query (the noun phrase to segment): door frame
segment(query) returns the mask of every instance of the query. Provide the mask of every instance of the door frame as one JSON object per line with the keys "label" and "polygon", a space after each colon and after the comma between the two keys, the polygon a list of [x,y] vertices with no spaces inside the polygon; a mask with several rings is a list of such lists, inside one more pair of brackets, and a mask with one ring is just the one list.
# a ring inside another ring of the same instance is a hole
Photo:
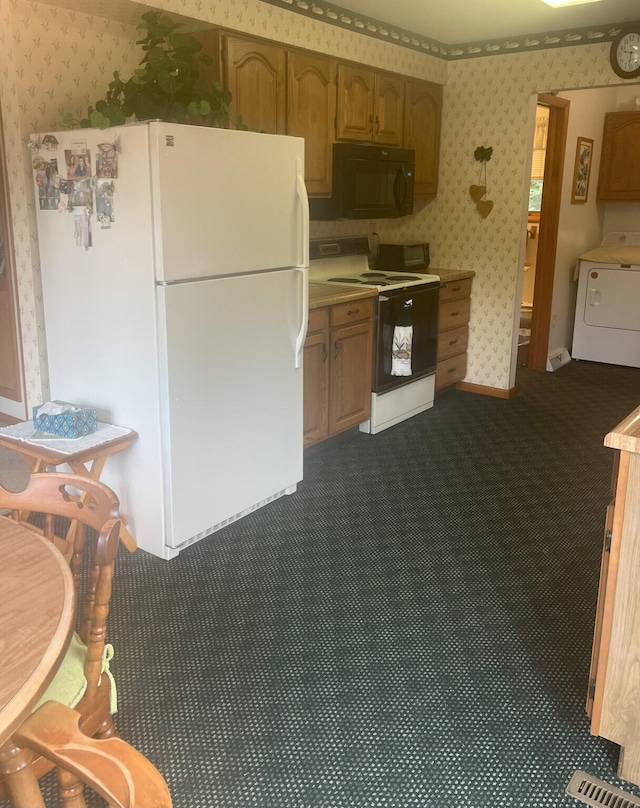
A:
{"label": "door frame", "polygon": [[[9,300],[10,334],[11,343],[9,347],[12,354],[9,361],[15,382],[11,387],[0,386],[0,398],[17,405],[21,404],[24,412],[24,371],[21,350],[21,329],[19,311],[16,296],[15,256],[12,225],[10,215],[11,208],[10,204],[1,110],[0,111],[0,219],[4,243],[5,272],[0,281]],[[16,416],[11,413],[2,413],[11,420]],[[0,400],[0,409],[4,406]],[[15,406],[10,409],[15,410]]]}
{"label": "door frame", "polygon": [[536,256],[536,272],[534,287],[531,333],[527,367],[535,371],[546,371],[547,365],[556,254],[561,202],[566,144],[569,118],[570,101],[550,94],[539,94],[537,103],[549,107],[549,121],[539,228],[539,238]]}

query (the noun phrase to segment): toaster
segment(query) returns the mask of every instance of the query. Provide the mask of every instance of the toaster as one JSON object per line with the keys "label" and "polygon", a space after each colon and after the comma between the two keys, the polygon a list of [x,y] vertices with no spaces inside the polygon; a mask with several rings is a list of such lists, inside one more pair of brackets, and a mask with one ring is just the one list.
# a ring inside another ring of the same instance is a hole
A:
{"label": "toaster", "polygon": [[375,263],[378,269],[401,271],[416,271],[428,269],[430,263],[429,244],[425,242],[405,242],[401,243],[379,243],[378,253]]}

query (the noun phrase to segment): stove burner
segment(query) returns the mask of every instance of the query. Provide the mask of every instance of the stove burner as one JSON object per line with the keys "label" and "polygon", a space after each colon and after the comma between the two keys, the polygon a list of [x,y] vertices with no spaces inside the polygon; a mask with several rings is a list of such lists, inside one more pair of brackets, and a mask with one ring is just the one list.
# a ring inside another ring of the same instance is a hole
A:
{"label": "stove burner", "polygon": [[417,276],[413,276],[405,274],[400,275],[394,275],[386,276],[386,280],[393,282],[412,281],[417,280],[421,280],[421,278]]}
{"label": "stove burner", "polygon": [[360,276],[367,278],[385,278],[387,277],[386,273],[382,272],[377,272],[373,271],[371,272],[365,272]]}
{"label": "stove burner", "polygon": [[328,279],[329,282],[344,283],[352,283],[357,284],[362,282],[357,278],[352,278],[354,277],[347,278],[333,277]]}

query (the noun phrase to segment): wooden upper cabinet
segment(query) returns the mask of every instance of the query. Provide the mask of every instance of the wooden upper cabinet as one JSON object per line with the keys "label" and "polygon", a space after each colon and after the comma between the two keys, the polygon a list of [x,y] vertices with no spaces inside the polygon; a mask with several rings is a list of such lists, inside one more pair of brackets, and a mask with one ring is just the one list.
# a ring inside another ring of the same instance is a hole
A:
{"label": "wooden upper cabinet", "polygon": [[337,139],[379,143],[379,144],[401,146],[403,138],[404,81],[400,78],[370,70],[364,69],[356,65],[338,64],[338,76]]}
{"label": "wooden upper cabinet", "polygon": [[370,142],[372,138],[374,85],[374,71],[367,71],[355,66],[340,64],[338,68],[338,86],[337,129],[336,134],[338,139],[356,140]]}
{"label": "wooden upper cabinet", "polygon": [[374,129],[374,142],[387,145],[401,146],[403,142],[404,126],[404,105],[405,83],[402,79],[384,74],[377,74],[375,88]]}
{"label": "wooden upper cabinet", "polygon": [[408,79],[405,83],[405,113],[404,146],[415,150],[416,155],[414,185],[414,196],[432,196],[437,193],[439,164],[441,115],[442,109],[442,87],[432,83]]}
{"label": "wooden upper cabinet", "polygon": [[231,118],[234,119],[241,115],[243,122],[251,128],[273,134],[284,134],[286,130],[286,52],[284,48],[266,42],[228,35],[223,35],[222,54],[223,85],[233,94],[230,109]]}
{"label": "wooden upper cabinet", "polygon": [[287,134],[305,138],[305,180],[308,193],[315,196],[330,195],[332,184],[332,148],[336,111],[336,92],[335,87],[336,61],[329,58],[301,51],[289,51],[288,57],[287,106]]}
{"label": "wooden upper cabinet", "polygon": [[598,200],[613,201],[640,201],[640,112],[614,112],[605,114],[602,151],[597,195]]}

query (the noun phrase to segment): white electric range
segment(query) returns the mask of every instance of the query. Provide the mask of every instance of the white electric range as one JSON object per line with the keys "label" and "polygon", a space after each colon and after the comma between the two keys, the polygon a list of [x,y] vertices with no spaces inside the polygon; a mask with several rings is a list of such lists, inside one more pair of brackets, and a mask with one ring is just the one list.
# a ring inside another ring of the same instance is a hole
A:
{"label": "white electric range", "polygon": [[375,434],[433,406],[435,390],[435,374],[437,361],[438,311],[440,278],[436,275],[419,272],[371,269],[369,265],[369,245],[367,237],[356,236],[333,239],[319,239],[311,241],[309,276],[310,282],[372,287],[377,289],[375,322],[373,384],[370,419],[359,426],[361,432]]}

